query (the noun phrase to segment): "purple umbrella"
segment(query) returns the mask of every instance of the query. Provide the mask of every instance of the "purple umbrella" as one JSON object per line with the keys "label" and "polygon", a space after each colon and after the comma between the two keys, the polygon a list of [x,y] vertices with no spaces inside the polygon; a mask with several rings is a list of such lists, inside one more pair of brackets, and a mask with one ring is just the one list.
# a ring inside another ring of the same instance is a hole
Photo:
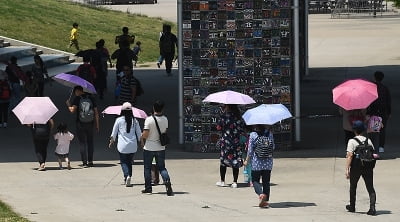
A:
{"label": "purple umbrella", "polygon": [[257,103],[249,96],[244,94],[229,90],[225,91],[223,91],[215,93],[213,93],[207,96],[203,101],[204,102],[210,102],[226,104],[250,104]]}
{"label": "purple umbrella", "polygon": [[61,83],[61,84],[69,87],[82,86],[84,91],[90,93],[95,94],[97,93],[94,86],[89,82],[82,78],[78,76],[69,74],[61,73],[62,74],[58,74],[52,78],[57,82]]}

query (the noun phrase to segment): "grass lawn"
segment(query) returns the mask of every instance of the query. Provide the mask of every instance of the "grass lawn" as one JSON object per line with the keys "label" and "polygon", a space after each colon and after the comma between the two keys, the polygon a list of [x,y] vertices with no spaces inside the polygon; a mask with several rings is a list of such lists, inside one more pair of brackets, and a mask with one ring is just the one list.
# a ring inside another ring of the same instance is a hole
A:
{"label": "grass lawn", "polygon": [[126,26],[130,29],[130,33],[136,35],[136,41],[142,41],[142,53],[139,57],[139,63],[156,61],[159,55],[158,41],[159,39],[159,33],[162,29],[162,24],[166,23],[171,24],[174,30],[176,30],[176,24],[164,21],[159,18],[154,18],[110,10],[99,7],[86,6],[81,4],[74,3],[64,0],[2,0],[0,6],[0,33],[4,36],[48,47],[70,52],[75,53],[75,49],[68,49],[70,31],[74,22],[79,23],[79,37],[78,39],[81,50],[95,48],[95,43],[100,39],[105,39],[106,46],[111,53],[119,47],[114,44],[115,36],[122,34],[122,27]]}
{"label": "grass lawn", "polygon": [[3,222],[28,222],[28,220],[24,218],[21,217],[12,211],[9,206],[5,205],[4,203],[0,201],[0,221]]}

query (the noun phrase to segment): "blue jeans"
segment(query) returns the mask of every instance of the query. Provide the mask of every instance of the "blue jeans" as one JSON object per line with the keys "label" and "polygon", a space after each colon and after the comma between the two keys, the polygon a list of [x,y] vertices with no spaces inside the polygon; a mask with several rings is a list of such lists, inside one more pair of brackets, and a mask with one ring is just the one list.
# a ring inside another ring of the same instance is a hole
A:
{"label": "blue jeans", "polygon": [[[252,178],[253,186],[255,191],[258,195],[262,194],[266,194],[267,196],[267,201],[269,200],[270,194],[270,182],[271,170],[263,170],[259,171],[252,171]],[[262,186],[260,183],[260,178],[262,178]]]}
{"label": "blue jeans", "polygon": [[143,153],[144,168],[145,188],[147,190],[152,190],[151,181],[151,170],[152,162],[153,158],[155,158],[156,164],[159,170],[160,174],[163,179],[164,183],[169,182],[170,178],[167,170],[165,167],[165,150],[159,151],[152,151],[144,150]]}
{"label": "blue jeans", "polygon": [[124,177],[125,181],[128,176],[131,177],[132,177],[132,163],[134,155],[134,153],[119,153],[120,158],[120,162]]}

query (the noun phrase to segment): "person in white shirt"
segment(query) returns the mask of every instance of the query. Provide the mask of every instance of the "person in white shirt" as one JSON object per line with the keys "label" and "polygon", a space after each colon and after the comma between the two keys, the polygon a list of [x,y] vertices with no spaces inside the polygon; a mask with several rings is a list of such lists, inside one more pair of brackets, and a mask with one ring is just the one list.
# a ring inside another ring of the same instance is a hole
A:
{"label": "person in white shirt", "polygon": [[[371,162],[371,164],[362,164],[361,160],[358,157],[359,154],[355,155],[356,150],[359,143],[356,139],[357,139],[361,142],[367,141],[367,143],[373,147],[372,141],[361,134],[365,131],[365,125],[363,121],[358,120],[353,122],[352,128],[353,128],[355,134],[354,138],[349,140],[347,146],[346,165],[345,172],[346,178],[350,180],[350,204],[346,205],[346,209],[350,212],[355,212],[356,194],[357,184],[361,176],[362,176],[369,194],[370,202],[370,208],[367,214],[370,215],[376,215],[375,202],[376,204],[376,195],[373,183],[373,170],[375,165],[375,161]],[[374,158],[377,158],[376,154],[373,154]]]}
{"label": "person in white shirt", "polygon": [[141,134],[142,134],[139,123],[134,117],[132,111],[132,105],[128,102],[124,102],[121,108],[121,116],[116,119],[114,124],[110,138],[109,148],[111,148],[113,143],[117,140],[117,148],[119,153],[121,166],[123,172],[124,178],[124,184],[128,187],[133,186],[131,185],[132,169],[132,164],[134,155],[137,151],[137,145]]}
{"label": "person in white shirt", "polygon": [[55,151],[55,153],[58,159],[59,167],[61,169],[63,169],[62,163],[64,160],[67,164],[68,171],[72,169],[71,168],[69,157],[69,149],[71,140],[73,140],[74,136],[71,132],[69,132],[67,128],[67,124],[63,123],[60,123],[57,128],[58,132],[54,135],[54,139],[57,141],[57,145]]}
{"label": "person in white shirt", "polygon": [[145,189],[141,192],[145,194],[152,194],[151,177],[151,173],[152,161],[155,157],[156,164],[166,187],[166,191],[168,196],[172,196],[173,194],[169,175],[167,170],[165,167],[165,146],[162,146],[160,140],[160,134],[158,131],[156,123],[158,124],[161,133],[166,133],[168,126],[168,121],[167,117],[163,115],[164,102],[160,101],[156,101],[153,105],[153,115],[146,118],[145,122],[142,136],[143,151],[144,170],[145,184]]}

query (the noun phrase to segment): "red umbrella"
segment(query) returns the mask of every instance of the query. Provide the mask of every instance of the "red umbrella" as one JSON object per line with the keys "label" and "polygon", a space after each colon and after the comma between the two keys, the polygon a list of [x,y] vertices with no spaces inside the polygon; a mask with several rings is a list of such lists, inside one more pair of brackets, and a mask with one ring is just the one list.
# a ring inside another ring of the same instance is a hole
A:
{"label": "red umbrella", "polygon": [[333,96],[333,102],[346,110],[361,109],[367,108],[372,102],[378,98],[377,88],[376,84],[365,80],[359,79],[355,79],[353,80],[348,80],[337,86],[332,90]]}

